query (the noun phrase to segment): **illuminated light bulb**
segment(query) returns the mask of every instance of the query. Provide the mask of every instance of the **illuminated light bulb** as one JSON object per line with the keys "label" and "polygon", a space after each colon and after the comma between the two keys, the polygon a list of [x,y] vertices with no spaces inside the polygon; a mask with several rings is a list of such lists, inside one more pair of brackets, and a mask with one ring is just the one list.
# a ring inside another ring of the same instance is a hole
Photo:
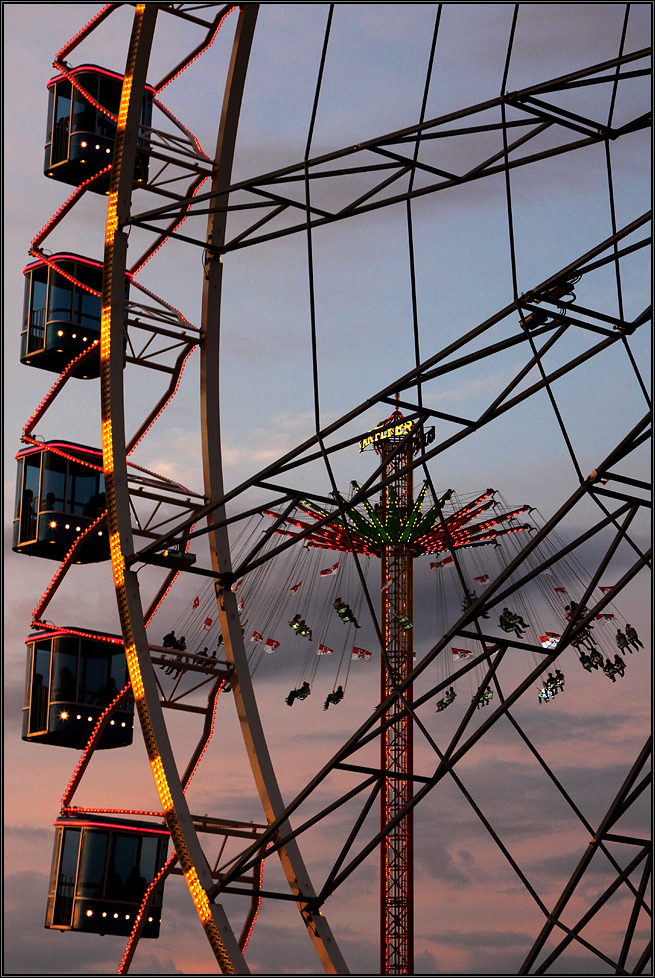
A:
{"label": "illuminated light bulb", "polygon": [[81,715],[77,715],[77,720],[81,720]]}
{"label": "illuminated light bulb", "polygon": [[95,147],[96,150],[99,150],[100,148],[99,144],[96,144]]}
{"label": "illuminated light bulb", "polygon": [[93,911],[91,910],[87,910],[86,912],[86,916],[89,917],[93,916]]}
{"label": "illuminated light bulb", "polygon": [[70,524],[65,524],[65,528],[68,529],[70,529]]}
{"label": "illuminated light bulb", "polygon": [[151,918],[150,916],[148,919],[149,922],[152,922],[153,920],[152,916]]}
{"label": "illuminated light bulb", "polygon": [[86,162],[83,158],[80,162],[84,164],[86,163]]}
{"label": "illuminated light bulb", "polygon": [[58,331],[57,335],[60,336],[60,337],[64,335],[63,331],[61,330],[59,331]]}
{"label": "illuminated light bulb", "polygon": [[111,150],[109,149],[111,148],[106,148],[105,152],[108,154],[109,154]]}
{"label": "illuminated light bulb", "polygon": [[92,721],[92,717],[88,717],[87,719],[90,723]]}
{"label": "illuminated light bulb", "polygon": [[130,919],[130,915],[126,914],[125,917],[126,920],[129,920]]}
{"label": "illuminated light bulb", "polygon": [[62,711],[60,714],[60,718],[64,720],[66,720],[67,719],[69,714],[68,713],[67,711]]}
{"label": "illuminated light bulb", "polygon": [[56,528],[57,524],[56,521],[51,521],[50,523],[50,527],[52,528]]}
{"label": "illuminated light bulb", "polygon": [[122,722],[121,725],[123,727],[127,726],[126,725],[125,722]]}
{"label": "illuminated light bulb", "polygon": [[103,535],[102,531],[98,531],[98,535],[101,536]]}
{"label": "illuminated light bulb", "polygon": [[115,725],[115,721],[113,720],[111,720],[110,723],[110,725]]}
{"label": "illuminated light bulb", "polygon": [[82,148],[86,148],[87,146],[87,142],[82,140],[81,145]]}
{"label": "illuminated light bulb", "polygon": [[114,913],[114,915],[113,915],[115,919],[118,919],[119,916],[118,913]]}
{"label": "illuminated light bulb", "polygon": [[76,532],[80,532],[81,529],[78,525],[76,528]]}
{"label": "illuminated light bulb", "polygon": [[83,342],[87,342],[87,337],[85,337],[87,336],[83,337]]}
{"label": "illuminated light bulb", "polygon": [[77,334],[73,333],[72,336],[72,338],[76,338]]}
{"label": "illuminated light bulb", "polygon": [[102,914],[103,917],[106,917],[107,915],[106,911],[105,913],[104,911]]}

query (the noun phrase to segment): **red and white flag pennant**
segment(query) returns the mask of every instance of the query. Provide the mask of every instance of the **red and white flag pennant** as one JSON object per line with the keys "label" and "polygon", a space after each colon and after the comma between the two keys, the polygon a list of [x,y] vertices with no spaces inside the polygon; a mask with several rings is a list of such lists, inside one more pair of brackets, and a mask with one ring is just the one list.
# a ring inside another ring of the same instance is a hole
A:
{"label": "red and white flag pennant", "polygon": [[250,640],[252,642],[259,643],[263,642],[263,637],[260,632],[254,631]]}
{"label": "red and white flag pennant", "polygon": [[482,584],[490,579],[488,574],[484,574],[484,575],[474,577],[474,580]]}
{"label": "red and white flag pennant", "polygon": [[299,589],[301,587],[302,581],[301,581],[291,587],[290,590],[291,593],[296,593]]}
{"label": "red and white flag pennant", "polygon": [[243,582],[243,579],[240,579],[232,589],[233,593],[236,593]]}
{"label": "red and white flag pennant", "polygon": [[557,593],[561,593],[565,594],[567,593],[566,588],[562,587],[555,587],[554,590]]}
{"label": "red and white flag pennant", "polygon": [[198,608],[199,606],[200,601],[199,600],[199,596],[197,596],[194,600],[192,606],[194,610]]}
{"label": "red and white flag pennant", "polygon": [[471,650],[452,647],[452,653],[454,657],[460,659],[464,659],[472,656],[474,654]]}
{"label": "red and white flag pennant", "polygon": [[339,561],[330,568],[325,569],[320,571],[320,577],[325,577],[336,574],[338,570],[339,566]]}
{"label": "red and white flag pennant", "polygon": [[453,562],[453,557],[449,556],[440,561],[434,562],[430,562],[430,569],[435,570],[440,568],[448,564]]}
{"label": "red and white flag pennant", "polygon": [[601,613],[596,616],[596,620],[611,620],[615,618],[615,615],[612,613]]}
{"label": "red and white flag pennant", "polygon": [[204,622],[202,627],[205,629],[209,629],[214,621],[211,618],[207,617]]}
{"label": "red and white flag pennant", "polygon": [[318,646],[317,655],[332,655],[334,650],[325,645],[322,644]]}
{"label": "red and white flag pennant", "polygon": [[610,587],[604,586],[606,587],[601,586],[599,589],[604,593],[605,593],[612,590],[614,586],[608,586]]}
{"label": "red and white flag pennant", "polygon": [[392,584],[393,582],[393,578],[389,578],[381,587],[381,593],[385,592]]}
{"label": "red and white flag pennant", "polygon": [[364,649],[357,647],[353,647],[352,657],[353,659],[368,660],[371,658],[372,653]]}
{"label": "red and white flag pennant", "polygon": [[552,649],[556,647],[558,641],[561,636],[560,634],[547,632],[545,635],[539,636],[540,642],[544,648]]}
{"label": "red and white flag pennant", "polygon": [[280,642],[269,638],[265,644],[265,648],[266,652],[271,653],[277,649],[280,645]]}

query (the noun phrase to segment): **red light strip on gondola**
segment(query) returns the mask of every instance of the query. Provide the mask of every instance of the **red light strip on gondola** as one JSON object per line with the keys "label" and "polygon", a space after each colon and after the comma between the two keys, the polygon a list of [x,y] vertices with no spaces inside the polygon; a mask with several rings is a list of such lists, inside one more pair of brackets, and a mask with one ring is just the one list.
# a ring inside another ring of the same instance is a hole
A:
{"label": "red light strip on gondola", "polygon": [[237,7],[232,6],[223,16],[209,39],[201,48],[197,53],[184,64],[180,68],[176,73],[162,83],[160,87],[156,89],[157,93],[161,91],[180,75],[184,70],[192,64],[211,46],[217,35],[224,21]]}
{"label": "red light strip on gondola", "polygon": [[[145,832],[156,835],[164,835],[169,836],[168,829],[152,828],[141,826],[136,827],[133,829],[129,826],[120,823],[102,822],[96,822],[89,820],[79,820],[85,826],[91,827],[116,829],[123,832],[136,831],[140,833]],[[70,826],[70,821],[62,819],[62,820],[56,820],[53,824],[56,826]],[[98,809],[94,811],[99,814],[104,810]],[[77,809],[72,809],[74,814],[78,812]],[[79,810],[83,814],[83,808]]]}
{"label": "red light strip on gondola", "polygon": [[51,231],[65,215],[81,193],[85,192],[89,186],[111,170],[111,164],[80,184],[31,242],[29,252],[33,254],[33,249],[39,246]]}
{"label": "red light strip on gondola", "polygon": [[153,890],[159,883],[163,876],[167,874],[173,863],[178,858],[174,850],[159,871],[146,891],[143,897],[139,910],[136,915],[132,930],[124,953],[117,970],[117,974],[123,974],[126,965],[131,957],[131,950],[137,930],[148,902],[149,897]]}
{"label": "red light strip on gondola", "polygon": [[95,743],[102,725],[105,718],[126,695],[131,686],[131,681],[128,680],[127,684],[117,695],[101,714],[93,728],[88,742],[81,755],[77,765],[61,800],[62,808],[70,811],[69,804],[85,769],[95,748]]}
{"label": "red light strip on gondola", "polygon": [[[67,810],[73,814],[107,814],[139,816],[148,816],[160,818],[165,818],[162,812],[121,809],[116,809],[89,807],[82,807],[72,806]],[[162,834],[168,834],[167,829],[153,829],[150,831],[156,831]],[[101,825],[106,823],[88,823]]]}
{"label": "red light strip on gondola", "polygon": [[69,378],[72,368],[82,359],[88,356],[91,351],[100,344],[100,340],[96,339],[90,344],[88,348],[75,357],[65,368],[55,382],[46,396],[39,405],[23,429],[23,437],[30,435],[35,426],[46,410],[51,400],[57,391],[58,387],[64,383]]}
{"label": "red light strip on gondola", "polygon": [[80,543],[100,522],[106,518],[107,512],[106,509],[89,527],[78,536],[70,548],[55,574],[39,603],[33,611],[32,620],[33,627],[40,620],[40,616],[49,602],[52,593],[58,586],[60,577],[67,568],[71,558]]}
{"label": "red light strip on gondola", "polygon": [[97,21],[102,18],[103,19],[111,12],[112,8],[116,8],[122,4],[117,3],[110,3],[104,6],[70,41],[55,55],[55,63],[59,62],[73,47],[77,46],[88,32],[93,29],[93,25],[97,26]]}
{"label": "red light strip on gondola", "polygon": [[[59,635],[73,635],[95,641],[99,641],[111,644],[123,645],[123,639],[118,637],[105,636],[90,632],[51,624],[52,623],[38,623],[38,627],[48,631],[53,638]],[[35,636],[31,636],[25,639],[25,644],[29,644],[35,640]]]}
{"label": "red light strip on gondola", "polygon": [[[38,441],[32,437],[23,435],[23,440],[30,444],[43,450],[49,451],[70,461],[73,461],[102,473],[103,469],[102,466],[97,466],[91,463],[75,457],[66,453],[61,450]],[[20,452],[14,457],[17,459],[22,456]]]}

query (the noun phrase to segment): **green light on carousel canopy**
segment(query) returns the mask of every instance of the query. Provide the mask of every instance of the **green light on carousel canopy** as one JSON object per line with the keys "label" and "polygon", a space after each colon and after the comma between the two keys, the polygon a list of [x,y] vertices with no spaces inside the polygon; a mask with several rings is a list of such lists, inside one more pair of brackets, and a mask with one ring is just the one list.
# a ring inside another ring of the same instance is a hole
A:
{"label": "green light on carousel canopy", "polygon": [[[355,509],[350,510],[347,514],[348,523],[351,530],[374,550],[379,550],[386,545],[395,544],[414,544],[437,527],[443,507],[453,493],[450,489],[425,513],[421,512],[429,486],[425,482],[409,515],[404,516],[398,505],[396,492],[393,486],[388,487],[386,513],[378,513],[368,500],[363,501],[364,514]],[[303,505],[322,518],[330,514],[308,500],[303,500]],[[344,521],[339,518],[332,518],[332,525],[344,528]],[[352,485],[356,493],[361,487],[353,481]],[[424,551],[420,543],[417,549],[417,556]]]}

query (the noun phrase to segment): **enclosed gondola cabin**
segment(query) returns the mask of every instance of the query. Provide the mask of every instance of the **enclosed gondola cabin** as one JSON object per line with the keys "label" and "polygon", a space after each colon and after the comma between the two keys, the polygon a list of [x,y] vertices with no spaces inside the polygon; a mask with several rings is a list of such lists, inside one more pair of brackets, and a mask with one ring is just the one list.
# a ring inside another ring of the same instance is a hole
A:
{"label": "enclosed gondola cabin", "polygon": [[[63,816],[55,822],[56,832],[45,925],[49,929],[81,931],[89,933],[129,936],[146,891],[166,860],[169,834],[167,829],[151,824],[93,815],[85,816]],[[142,937],[156,939],[159,935],[163,884],[147,912]]]}
{"label": "enclosed gondola cabin", "polygon": [[[50,257],[48,263],[41,259],[29,264],[24,270],[25,282],[20,358],[22,363],[54,372],[60,373],[74,360],[100,340],[101,318],[102,263],[72,254],[57,254]],[[81,378],[97,378],[100,374],[100,351],[97,343],[91,353],[72,368],[72,375]],[[125,299],[129,299],[130,275],[126,276]]]}
{"label": "enclosed gondola cabin", "polygon": [[84,540],[72,558],[75,563],[88,563],[108,559],[110,555],[107,529],[103,520],[97,521],[106,508],[102,464],[102,453],[98,450],[66,442],[48,442],[22,450],[17,456],[18,467],[12,550],[16,552],[50,558],[61,562],[79,537],[84,534]]}
{"label": "enclosed gondola cabin", "polygon": [[[27,640],[27,657],[25,699],[23,710],[22,740],[72,748],[81,750],[85,748],[97,721],[126,685],[128,677],[126,657],[122,641],[116,636],[96,635],[92,638],[75,630],[62,629],[48,634],[31,635]],[[127,746],[132,743],[134,707],[132,698],[127,695],[110,715],[96,745],[99,750]]]}
{"label": "enclosed gondola cabin", "polygon": [[[94,65],[84,65],[69,70],[75,85],[62,73],[48,81],[49,97],[44,166],[44,173],[50,177],[77,187],[105,169],[112,163],[116,131],[116,121],[120,104],[123,76]],[[149,159],[149,142],[140,139],[135,168],[135,182],[142,183],[147,182]],[[145,85],[141,118],[141,127],[151,127],[154,88]],[[111,170],[89,186],[90,191],[108,193]]]}

